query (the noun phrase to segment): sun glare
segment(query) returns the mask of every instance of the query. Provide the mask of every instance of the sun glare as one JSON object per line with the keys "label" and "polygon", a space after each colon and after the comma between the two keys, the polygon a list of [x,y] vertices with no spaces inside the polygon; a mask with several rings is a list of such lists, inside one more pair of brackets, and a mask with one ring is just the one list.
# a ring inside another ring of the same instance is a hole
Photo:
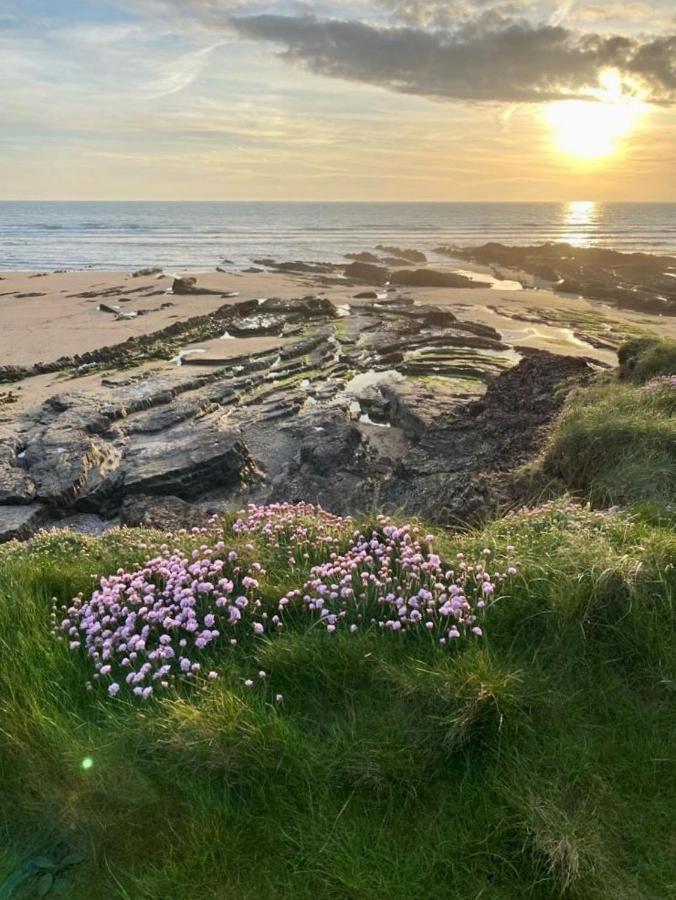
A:
{"label": "sun glare", "polygon": [[560,101],[545,107],[544,113],[553,133],[554,145],[558,151],[581,159],[596,159],[609,156],[616,152],[620,140],[634,130],[645,107],[639,96],[625,93],[618,73],[609,70],[601,77],[601,87],[590,93],[590,100]]}

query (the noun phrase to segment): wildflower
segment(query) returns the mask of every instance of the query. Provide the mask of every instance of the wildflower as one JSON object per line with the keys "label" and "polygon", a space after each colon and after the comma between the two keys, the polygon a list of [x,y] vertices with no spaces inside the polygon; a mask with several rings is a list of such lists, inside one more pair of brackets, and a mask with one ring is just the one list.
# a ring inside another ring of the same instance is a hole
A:
{"label": "wildflower", "polygon": [[[306,558],[313,561],[306,582],[298,584],[270,605],[259,593],[259,580],[266,572],[258,561],[241,561],[235,551],[227,552],[223,540],[212,546],[208,540],[188,553],[163,547],[131,572],[120,567],[115,574],[101,578],[89,597],[79,594],[69,607],[54,608],[50,615],[60,640],[64,635],[72,650],[86,653],[94,669],[93,679],[110,677],[119,665],[129,671],[123,682],[135,696],[147,698],[150,684],[167,691],[181,676],[192,680],[202,669],[201,653],[222,637],[224,646],[237,647],[233,631],[241,623],[258,635],[283,632],[287,613],[321,621],[329,634],[344,628],[353,635],[361,624],[404,635],[424,629],[441,642],[481,633],[476,614],[485,612],[487,596],[516,571],[516,565],[490,575],[483,560],[476,563],[459,552],[459,563],[452,569],[444,565],[439,554],[430,552],[431,534],[421,538],[419,529],[380,518],[376,529],[364,534],[347,519],[335,516],[314,505],[301,503],[246,507],[232,528],[236,534],[255,535],[296,562]],[[195,528],[194,537],[214,533]],[[123,688],[109,690],[111,697]]]}
{"label": "wildflower", "polygon": [[254,683],[252,679],[246,679],[244,682],[244,686],[248,688],[252,687]]}

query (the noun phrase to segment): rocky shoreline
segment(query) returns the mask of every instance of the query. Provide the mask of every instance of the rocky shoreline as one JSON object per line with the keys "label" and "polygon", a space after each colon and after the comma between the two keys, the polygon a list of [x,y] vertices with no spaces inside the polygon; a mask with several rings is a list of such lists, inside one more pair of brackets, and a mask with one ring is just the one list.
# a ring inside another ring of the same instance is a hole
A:
{"label": "rocky shoreline", "polygon": [[[340,265],[263,260],[267,273],[174,278],[162,291],[146,280],[167,278],[151,268],[130,275],[141,287],[96,285],[73,295],[81,305],[106,299],[112,310],[130,294],[169,293],[184,304],[170,322],[88,350],[42,362],[0,366],[0,382],[11,383],[0,408],[0,540],[26,537],[40,527],[56,525],[96,532],[116,524],[193,524],[214,513],[249,501],[308,500],[343,514],[377,508],[404,510],[443,524],[475,522],[521,499],[513,473],[538,453],[548,428],[570,389],[615,361],[615,349],[626,335],[641,333],[630,317],[609,319],[593,307],[537,290],[503,293],[477,275],[432,269],[419,251],[385,246]],[[241,297],[231,286],[270,284],[271,270],[282,295]],[[535,266],[515,247],[496,262]],[[132,327],[127,318],[108,317],[107,335]],[[471,251],[482,264],[497,256],[492,247]],[[211,302],[206,312],[190,315],[190,303]],[[83,322],[103,314],[99,311],[83,306]]]}
{"label": "rocky shoreline", "polygon": [[532,287],[536,283],[550,287],[558,293],[577,295],[634,310],[661,315],[676,316],[676,257],[637,253],[623,253],[609,249],[577,247],[565,243],[547,244],[536,246],[508,246],[497,243],[488,243],[482,246],[469,248],[442,246],[436,248],[436,253],[489,266],[500,277],[507,276],[520,279],[525,286]]}

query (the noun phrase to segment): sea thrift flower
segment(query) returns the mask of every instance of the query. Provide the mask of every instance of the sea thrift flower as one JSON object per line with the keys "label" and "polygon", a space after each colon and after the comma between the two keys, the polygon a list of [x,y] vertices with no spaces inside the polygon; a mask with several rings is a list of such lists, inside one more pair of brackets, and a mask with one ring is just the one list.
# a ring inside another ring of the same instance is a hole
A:
{"label": "sea thrift flower", "polygon": [[[283,596],[270,598],[259,591],[265,569],[248,548],[246,560],[227,547],[216,521],[185,538],[201,543],[186,552],[162,545],[158,553],[130,571],[121,568],[113,575],[102,577],[89,597],[78,595],[67,608],[53,608],[50,618],[56,631],[67,639],[71,650],[88,655],[94,671],[92,680],[105,686],[111,698],[123,692],[148,701],[157,692],[195,682],[208,661],[207,680],[219,677],[211,661],[239,646],[235,633],[273,636],[284,631],[289,618],[316,625],[330,634],[375,629],[391,640],[393,631],[403,640],[413,633],[426,634],[440,646],[483,635],[482,621],[504,582],[518,570],[513,562],[502,572],[494,554],[487,549],[476,559],[459,552],[452,564],[430,551],[431,534],[422,538],[418,527],[394,524],[388,517],[378,517],[376,529],[364,534],[349,519],[336,516],[314,505],[302,504],[249,505],[232,527],[235,535],[250,535],[279,553],[284,566],[291,558],[298,580]],[[268,677],[261,669],[259,679]]]}

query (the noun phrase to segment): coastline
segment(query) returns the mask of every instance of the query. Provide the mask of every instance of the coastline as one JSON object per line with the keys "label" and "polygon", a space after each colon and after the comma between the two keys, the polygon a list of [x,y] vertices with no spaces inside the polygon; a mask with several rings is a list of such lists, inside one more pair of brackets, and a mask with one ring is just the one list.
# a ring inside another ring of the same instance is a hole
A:
{"label": "coastline", "polygon": [[557,415],[570,387],[617,365],[617,348],[630,337],[676,335],[676,317],[655,315],[486,276],[490,266],[449,260],[444,270],[411,262],[417,251],[406,251],[408,262],[390,270],[360,259],[337,266],[267,261],[266,269],[251,272],[223,269],[176,278],[166,273],[70,272],[5,274],[0,284],[0,540],[26,535],[47,524],[99,530],[121,521],[138,507],[187,501],[189,510],[228,509],[247,500],[267,502],[293,495],[345,513],[368,502],[404,509],[445,522],[472,519],[485,502],[506,502],[500,490],[477,488],[496,471],[513,471],[541,447],[545,425]]}

